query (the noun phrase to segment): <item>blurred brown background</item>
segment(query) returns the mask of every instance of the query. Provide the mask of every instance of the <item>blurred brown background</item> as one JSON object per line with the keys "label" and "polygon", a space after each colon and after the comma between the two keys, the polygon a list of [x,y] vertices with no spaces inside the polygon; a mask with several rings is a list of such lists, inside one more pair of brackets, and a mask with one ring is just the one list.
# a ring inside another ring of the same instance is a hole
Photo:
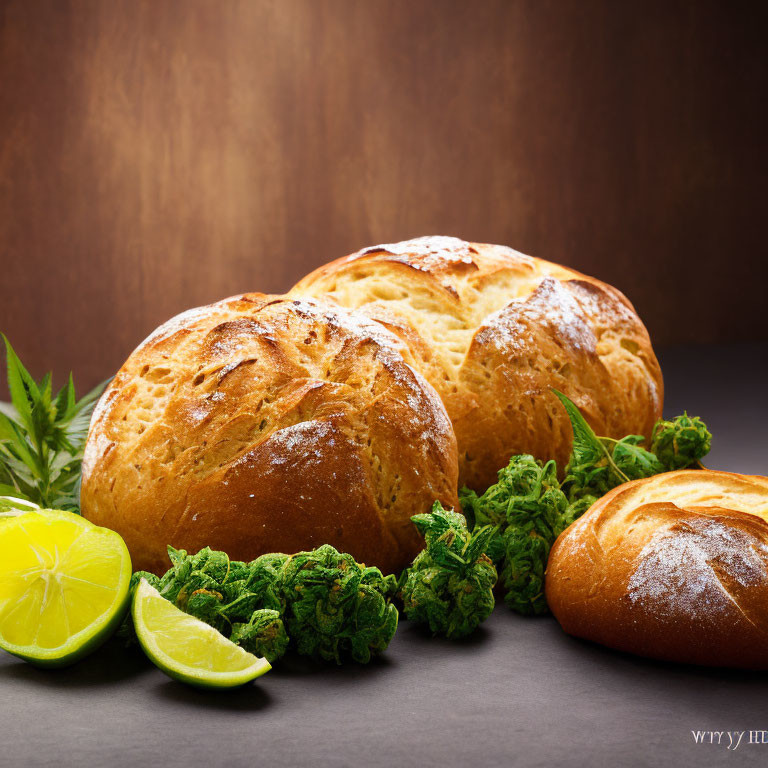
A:
{"label": "blurred brown background", "polygon": [[512,245],[520,250],[575,266],[619,286],[635,303],[658,344],[767,339],[765,238],[767,76],[765,3],[584,0],[487,0],[479,2],[392,0],[50,0],[0,0],[0,324],[37,376],[52,367],[60,378],[73,367],[81,389],[112,373],[136,344],[161,321],[186,308],[246,290],[281,291],[318,264],[369,244],[437,233]]}

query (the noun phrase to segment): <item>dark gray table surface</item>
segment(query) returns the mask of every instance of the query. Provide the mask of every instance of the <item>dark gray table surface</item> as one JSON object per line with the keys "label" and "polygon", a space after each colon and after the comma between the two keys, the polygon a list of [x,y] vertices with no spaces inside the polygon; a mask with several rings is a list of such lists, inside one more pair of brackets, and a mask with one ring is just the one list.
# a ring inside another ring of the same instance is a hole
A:
{"label": "dark gray table surface", "polygon": [[[695,744],[691,730],[742,731],[768,729],[768,673],[705,669],[658,663],[618,653],[564,636],[552,618],[523,619],[500,607],[475,637],[459,644],[431,638],[404,621],[384,658],[368,666],[327,667],[291,658],[247,689],[217,693],[200,692],[169,680],[137,654],[126,656],[110,645],[69,670],[40,671],[4,654],[0,660],[0,766],[273,766],[591,766],[768,764],[768,744],[749,744],[747,733],[736,751],[728,750],[728,735],[721,744]],[[768,344],[742,347],[674,350],[662,355],[667,387],[667,414],[686,409],[707,419],[716,438],[709,466],[768,475],[767,406]]]}

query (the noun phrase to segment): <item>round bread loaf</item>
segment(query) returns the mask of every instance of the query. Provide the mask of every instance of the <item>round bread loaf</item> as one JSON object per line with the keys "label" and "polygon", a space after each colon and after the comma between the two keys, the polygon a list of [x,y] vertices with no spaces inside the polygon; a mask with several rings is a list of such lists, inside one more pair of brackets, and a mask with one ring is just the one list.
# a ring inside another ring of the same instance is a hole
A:
{"label": "round bread loaf", "polygon": [[401,569],[424,545],[409,517],[428,510],[435,498],[452,507],[457,505],[457,462],[455,438],[444,407],[432,387],[402,359],[400,342],[381,326],[352,312],[314,302],[247,294],[186,312],[157,329],[128,359],[106,391],[94,412],[83,461],[82,515],[121,534],[128,545],[135,568],[161,572],[168,567],[166,544],[194,551],[206,546],[226,551],[233,559],[248,560],[266,552],[296,552],[327,543],[387,572]]}
{"label": "round bread loaf", "polygon": [[662,376],[646,330],[628,300],[616,289],[564,267],[524,255],[506,247],[471,243],[448,237],[430,237],[366,249],[323,266],[300,281],[291,292],[295,295],[327,296],[343,306],[360,309],[398,335],[410,349],[410,361],[438,391],[452,421],[458,442],[460,483],[480,491],[496,481],[497,472],[516,454],[529,453],[542,460],[556,459],[562,467],[568,460],[572,435],[567,415],[549,389],[557,388],[577,405],[597,434],[618,438],[631,433],[648,436],[661,413],[663,398]]}
{"label": "round bread loaf", "polygon": [[558,538],[551,552],[546,575],[546,600],[565,632],[624,651],[665,660],[698,664],[763,669],[768,663],[768,478],[702,470],[682,470],[624,484],[604,496]]}

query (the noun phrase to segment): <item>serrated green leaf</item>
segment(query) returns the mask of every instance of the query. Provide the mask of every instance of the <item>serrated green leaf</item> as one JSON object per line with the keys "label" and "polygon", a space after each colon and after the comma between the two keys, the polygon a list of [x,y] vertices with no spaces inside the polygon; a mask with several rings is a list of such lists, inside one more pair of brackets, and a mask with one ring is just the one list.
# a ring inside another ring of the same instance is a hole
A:
{"label": "serrated green leaf", "polygon": [[13,488],[26,497],[37,500],[38,496],[34,476],[24,464],[13,457],[2,444],[0,446],[0,482],[4,487]]}
{"label": "serrated green leaf", "polygon": [[67,439],[72,446],[83,444],[88,432],[93,411],[104,390],[110,382],[111,378],[102,382],[76,403],[68,412],[68,419],[63,421],[64,431]]}
{"label": "serrated green leaf", "polygon": [[5,414],[0,414],[0,440],[5,441],[15,457],[24,463],[31,471],[35,472],[40,470],[40,463],[39,459],[33,452],[25,439],[19,426],[8,418]]}
{"label": "serrated green leaf", "polygon": [[39,398],[39,402],[43,404],[46,408],[52,404],[52,382],[51,373],[49,372],[45,374],[43,379],[38,386]]}
{"label": "serrated green leaf", "polygon": [[615,463],[610,452],[602,441],[595,433],[586,421],[577,406],[564,394],[553,388],[551,391],[556,395],[564,407],[571,423],[573,434],[573,444],[570,465],[583,465],[596,464],[603,458],[621,482],[627,482],[628,478]]}
{"label": "serrated green leaf", "polygon": [[70,372],[67,383],[59,392],[56,397],[54,402],[56,408],[57,420],[64,422],[71,418],[70,412],[73,411],[76,401],[73,376]]}
{"label": "serrated green leaf", "polygon": [[582,463],[593,460],[603,454],[607,453],[604,447],[575,404],[566,396],[556,389],[552,389],[553,394],[559,399],[565,409],[571,423],[573,433],[572,452],[574,463]]}
{"label": "serrated green leaf", "polygon": [[4,413],[0,413],[0,442],[4,441],[13,442],[17,439],[17,432],[14,428],[15,423]]}
{"label": "serrated green leaf", "polygon": [[78,401],[74,407],[75,413],[83,413],[87,408],[91,411],[109,383],[111,382],[113,377],[109,377],[95,387]]}
{"label": "serrated green leaf", "polygon": [[40,394],[39,389],[34,380],[23,365],[13,349],[8,339],[3,335],[6,349],[7,371],[7,380],[12,403],[22,423],[33,433],[34,427],[32,417],[32,410],[35,403],[39,398]]}

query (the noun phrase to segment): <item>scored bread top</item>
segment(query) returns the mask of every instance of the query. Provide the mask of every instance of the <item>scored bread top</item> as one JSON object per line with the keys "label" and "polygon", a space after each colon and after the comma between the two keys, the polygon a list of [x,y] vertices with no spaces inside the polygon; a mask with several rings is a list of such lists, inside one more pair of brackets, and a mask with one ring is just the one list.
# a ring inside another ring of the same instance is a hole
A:
{"label": "scored bread top", "polygon": [[434,499],[456,506],[457,468],[455,438],[442,403],[431,386],[402,359],[402,344],[383,327],[363,316],[315,301],[247,294],[183,313],[159,328],[130,357],[110,385],[94,413],[83,463],[82,510],[86,518],[122,533],[137,568],[162,572],[167,566],[167,544],[194,551],[205,546],[225,550],[234,559],[250,559],[269,551],[293,552],[328,543],[388,572],[405,566],[422,545],[409,516],[428,510]]}
{"label": "scored bread top", "polygon": [[682,470],[628,483],[608,493],[558,538],[551,552],[546,575],[546,596],[551,609],[565,631],[622,650],[669,660],[703,664],[766,668],[768,663],[764,650],[768,635],[768,478],[702,470]]}
{"label": "scored bread top", "polygon": [[554,458],[564,465],[570,452],[571,431],[567,417],[549,388],[560,389],[577,404],[598,434],[619,438],[629,433],[648,435],[661,413],[663,394],[662,376],[646,330],[628,300],[614,288],[559,265],[521,254],[507,247],[464,242],[451,237],[430,237],[368,248],[325,265],[301,280],[292,290],[293,295],[325,296],[344,306],[361,310],[390,329],[409,347],[411,363],[428,379],[442,398],[455,429],[459,448],[460,482],[481,491],[496,480],[496,473],[514,454],[530,453],[543,460]]}

